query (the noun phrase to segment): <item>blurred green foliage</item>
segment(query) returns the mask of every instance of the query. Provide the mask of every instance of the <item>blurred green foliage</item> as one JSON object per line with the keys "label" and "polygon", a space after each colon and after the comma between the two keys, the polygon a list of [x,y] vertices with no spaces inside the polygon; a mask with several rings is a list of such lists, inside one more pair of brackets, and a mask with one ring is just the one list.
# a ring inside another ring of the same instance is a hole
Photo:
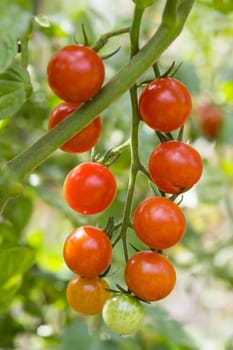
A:
{"label": "blurred green foliage", "polygon": [[[232,140],[233,128],[232,111],[233,61],[232,57],[233,11],[232,1],[197,0],[183,32],[180,36],[162,56],[158,63],[161,69],[165,71],[173,61],[182,64],[175,76],[187,85],[193,95],[193,114],[185,129],[185,137],[201,152],[204,162],[204,174],[199,184],[185,196],[182,204],[188,223],[186,235],[180,244],[169,250],[169,257],[173,260],[178,272],[177,288],[174,295],[155,305],[145,306],[147,316],[145,326],[135,336],[123,338],[113,334],[104,327],[100,316],[87,318],[74,314],[67,304],[65,297],[65,288],[71,274],[63,264],[62,249],[65,237],[76,226],[88,223],[104,227],[110,215],[120,221],[125,198],[130,158],[127,150],[111,167],[117,178],[118,194],[113,204],[105,213],[86,218],[73,213],[63,201],[62,186],[66,173],[77,164],[90,159],[90,152],[79,156],[62,153],[59,149],[25,180],[23,194],[8,204],[0,223],[0,349],[35,350],[45,349],[94,350],[100,349],[187,350],[204,349],[221,350],[233,348],[232,308],[233,266],[232,260],[233,246],[232,226],[233,222],[233,163]],[[47,131],[47,122],[49,113],[59,101],[48,88],[46,78],[46,65],[52,53],[58,48],[76,40],[83,43],[81,28],[83,23],[92,45],[103,33],[131,24],[133,2],[129,0],[116,5],[106,1],[39,1],[1,0],[0,8],[0,120],[0,161],[7,161],[30,145]],[[129,96],[125,94],[102,114],[104,124],[102,137],[95,149],[95,153],[103,154],[109,147],[118,145],[129,139],[130,113]],[[208,141],[200,128],[197,117],[199,102],[212,101],[222,109],[223,124],[218,140]],[[112,38],[100,53],[105,54],[115,50],[120,45],[121,49],[116,55],[105,61],[107,81],[129,60],[129,36],[125,34],[118,38]],[[142,28],[142,44],[149,38],[159,22],[163,1],[143,1],[145,6],[154,3],[146,10]],[[140,126],[140,154],[145,166],[151,151],[158,141],[148,127]],[[109,278],[112,286],[122,278],[122,249],[117,245]],[[24,68],[19,68],[20,59],[15,42],[22,40],[29,38],[29,77]],[[144,177],[138,176],[134,206],[151,191]],[[137,246],[141,245],[130,230],[130,242]],[[153,75],[152,69],[145,75],[149,80]]]}

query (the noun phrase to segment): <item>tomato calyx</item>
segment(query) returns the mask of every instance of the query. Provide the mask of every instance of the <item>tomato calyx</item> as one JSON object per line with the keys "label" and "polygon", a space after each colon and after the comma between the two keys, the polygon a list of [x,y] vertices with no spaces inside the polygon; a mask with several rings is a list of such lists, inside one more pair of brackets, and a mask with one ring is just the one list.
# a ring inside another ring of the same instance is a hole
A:
{"label": "tomato calyx", "polygon": [[112,57],[118,53],[120,51],[121,47],[121,46],[117,47],[116,49],[109,53],[105,55],[104,55],[99,56],[103,59],[101,60],[105,60]]}
{"label": "tomato calyx", "polygon": [[127,140],[126,141],[119,145],[120,146],[113,147],[109,147],[103,155],[97,154],[92,157],[92,161],[102,164],[108,167],[118,160],[118,159],[124,151],[130,147],[130,142],[131,141]]}

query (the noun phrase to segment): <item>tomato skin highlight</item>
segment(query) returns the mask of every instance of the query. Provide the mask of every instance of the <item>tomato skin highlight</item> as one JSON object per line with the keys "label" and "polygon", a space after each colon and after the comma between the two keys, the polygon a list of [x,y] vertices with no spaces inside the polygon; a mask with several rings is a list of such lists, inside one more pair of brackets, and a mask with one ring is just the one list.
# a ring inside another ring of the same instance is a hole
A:
{"label": "tomato skin highlight", "polygon": [[104,279],[97,277],[87,278],[89,277],[82,277],[77,275],[73,277],[67,286],[66,293],[67,300],[69,304],[75,311],[84,315],[95,315],[101,313],[105,302],[110,296],[110,292],[106,291],[109,287],[108,283]]}
{"label": "tomato skin highlight", "polygon": [[195,185],[202,175],[203,167],[202,160],[199,153],[191,146],[181,141],[168,141],[160,144],[154,149],[149,158],[149,172],[152,179],[157,186],[165,193],[176,194],[185,192]]}
{"label": "tomato skin highlight", "polygon": [[93,162],[87,162],[79,165],[71,170],[66,176],[63,187],[64,195],[67,204],[74,210],[81,214],[88,215],[96,214],[101,212],[108,208],[114,200],[116,192],[116,181],[114,176],[110,170],[105,166],[101,164]]}
{"label": "tomato skin highlight", "polygon": [[63,252],[64,260],[67,266],[74,272],[82,276],[89,277],[97,276],[105,271],[109,266],[111,262],[112,256],[112,246],[110,240],[107,235],[104,231],[96,227],[92,226],[81,226],[70,233],[66,239],[64,245]]}
{"label": "tomato skin highlight", "polygon": [[174,268],[172,264],[163,256],[156,252],[149,250],[145,250],[137,253],[132,256],[128,261],[126,265],[125,272],[125,280],[130,291],[136,295],[139,298],[146,301],[156,301],[165,298],[173,289],[175,285],[176,281],[176,273]]}
{"label": "tomato skin highlight", "polygon": [[140,302],[134,296],[121,294],[114,294],[105,302],[102,313],[103,319],[108,328],[112,330],[115,333],[121,335],[128,335],[136,332],[142,327],[144,320],[144,309]]}
{"label": "tomato skin highlight", "polygon": [[86,102],[95,96],[101,87],[103,83],[105,75],[105,70],[103,62],[99,55],[94,50],[89,47],[80,45],[69,45],[60,49],[53,55],[48,63],[47,70],[47,77],[49,86],[56,95],[64,101],[78,103]]}
{"label": "tomato skin highlight", "polygon": [[166,249],[171,247],[178,243],[182,238],[185,232],[186,226],[186,222],[184,214],[181,210],[174,202],[167,198],[163,197],[152,197],[146,199],[139,204],[136,209],[134,213],[133,220],[133,226],[136,234],[140,240],[151,248],[158,249]]}
{"label": "tomato skin highlight", "polygon": [[192,108],[192,101],[190,93],[183,83],[173,78],[165,78],[156,79],[147,85],[141,94],[139,100],[139,109],[142,120],[150,127],[156,131],[165,132],[170,132],[177,129],[183,125],[191,114]]}
{"label": "tomato skin highlight", "polygon": [[[65,152],[72,153],[77,153],[77,154],[85,152],[89,150],[96,145],[101,135],[102,129],[102,120],[98,115],[94,120],[76,134],[59,148]],[[56,107],[51,113],[49,117],[48,124],[48,130],[52,129],[58,124],[62,121],[78,108],[81,105],[67,102],[63,102]]]}

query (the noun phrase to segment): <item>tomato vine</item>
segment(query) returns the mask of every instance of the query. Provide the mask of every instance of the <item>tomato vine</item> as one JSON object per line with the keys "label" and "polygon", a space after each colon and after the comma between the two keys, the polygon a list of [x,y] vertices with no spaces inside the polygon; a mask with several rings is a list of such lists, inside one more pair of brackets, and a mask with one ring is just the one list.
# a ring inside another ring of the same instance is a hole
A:
{"label": "tomato vine", "polygon": [[[51,154],[77,132],[93,120],[95,116],[99,114],[133,85],[142,74],[153,64],[180,33],[193,6],[194,0],[182,0],[178,5],[176,0],[167,0],[164,9],[161,22],[151,39],[132,57],[127,65],[120,70],[118,74],[111,79],[99,92],[92,101],[86,103],[77,111],[73,113],[61,123],[52,130],[43,136],[27,149],[12,159],[5,165],[7,177],[3,175],[1,182],[0,201],[0,207],[2,210],[9,198],[20,193],[19,184],[23,179],[27,175],[42,163]],[[138,36],[137,31],[139,30],[135,24],[133,31],[131,28],[131,37]],[[142,10],[137,1],[135,8],[136,9],[134,19]],[[14,180],[14,184],[9,186],[9,178]]]}
{"label": "tomato vine", "polygon": [[[109,327],[121,334],[129,334],[135,331],[141,326],[144,314],[140,301],[150,302],[165,298],[174,288],[176,280],[176,271],[172,264],[161,253],[161,249],[167,249],[175,244],[183,237],[185,229],[185,218],[174,201],[177,196],[191,188],[200,178],[202,171],[201,157],[193,148],[182,141],[183,125],[191,113],[191,98],[184,85],[169,76],[174,68],[175,63],[161,76],[157,60],[164,51],[180,33],[194,2],[189,0],[177,1],[167,0],[163,12],[161,22],[152,38],[141,48],[140,43],[141,24],[145,9],[154,2],[146,1],[135,1],[132,25],[103,35],[91,48],[87,46],[88,40],[83,27],[84,45],[69,45],[57,51],[52,57],[47,66],[48,85],[56,95],[64,100],[62,106],[72,103],[76,104],[52,127],[49,120],[49,132],[23,152],[8,162],[4,169],[0,192],[0,205],[2,209],[10,197],[19,194],[21,190],[20,184],[24,177],[34,169],[59,147],[64,151],[72,153],[79,153],[80,149],[63,148],[70,140],[85,130],[103,110],[124,93],[129,90],[131,106],[130,138],[116,148],[108,150],[104,155],[91,155],[92,159],[73,168],[64,179],[64,199],[70,208],[82,215],[91,215],[100,213],[111,205],[115,197],[117,185],[113,174],[108,168],[126,148],[130,148],[129,177],[126,192],[126,198],[120,223],[115,224],[114,218],[110,217],[105,231],[93,226],[85,226],[77,228],[68,236],[64,244],[63,256],[66,264],[70,270],[77,274],[67,285],[67,301],[77,311],[87,315],[100,313],[103,308],[103,317]],[[129,62],[108,82],[101,89],[104,79],[104,65],[101,56],[97,53],[111,37],[129,32],[130,50]],[[135,188],[139,171],[143,173],[149,180],[160,201],[160,207],[150,209],[164,211],[161,215],[161,221],[154,222],[157,217],[142,214],[140,218],[137,209],[131,222]],[[125,263],[125,281],[127,290],[117,284],[119,291],[116,298],[108,298],[111,290],[103,278],[110,268],[113,248],[121,240]],[[146,167],[142,163],[139,153],[139,126],[142,121],[148,124],[154,131],[161,143],[152,152]],[[131,304],[138,316],[133,327],[129,327],[127,332],[118,327],[109,316],[109,308],[122,306],[121,313],[124,314],[125,304]],[[133,228],[139,239],[149,247],[129,257],[128,246],[128,228]],[[141,85],[138,80],[151,66],[156,77],[138,97]],[[145,237],[148,233],[152,235],[156,225],[162,227],[164,241],[156,241],[155,237]],[[27,55],[27,48],[22,44],[22,66],[26,67]],[[157,96],[153,89],[159,84],[166,98],[163,106],[164,97]],[[90,136],[91,142],[84,151],[89,150],[96,144],[100,131],[96,137]],[[154,109],[159,110],[158,125],[150,122],[154,117]],[[168,240],[174,226],[177,226],[177,237]],[[146,233],[140,228],[141,224],[151,226]],[[169,127],[163,125],[163,120],[167,114]],[[116,231],[118,236],[110,240]],[[178,134],[174,136],[172,132],[178,130]],[[151,99],[153,103],[148,107],[148,103]],[[177,123],[176,113],[180,118]],[[187,179],[185,171],[189,170]],[[144,223],[146,215],[148,221]],[[145,98],[146,102],[140,103]]]}

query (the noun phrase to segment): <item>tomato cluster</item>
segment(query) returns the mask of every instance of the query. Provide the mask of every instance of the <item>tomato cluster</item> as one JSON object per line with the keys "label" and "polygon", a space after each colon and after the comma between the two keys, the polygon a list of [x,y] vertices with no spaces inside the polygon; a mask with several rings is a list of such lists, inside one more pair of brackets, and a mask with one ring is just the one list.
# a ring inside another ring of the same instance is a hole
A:
{"label": "tomato cluster", "polygon": [[[151,153],[148,166],[151,179],[160,191],[161,196],[155,196],[144,199],[136,208],[133,214],[133,228],[138,238],[150,248],[136,253],[126,262],[125,281],[130,291],[138,298],[148,302],[159,300],[166,297],[174,288],[176,280],[176,272],[171,262],[161,254],[160,250],[167,249],[178,243],[185,234],[186,226],[185,216],[180,208],[171,198],[185,192],[195,185],[200,178],[203,170],[201,157],[193,147],[182,141],[171,138],[160,143]],[[191,113],[192,103],[191,97],[186,87],[180,82],[173,78],[160,78],[149,83],[142,92],[139,98],[139,111],[143,122],[156,131],[165,135],[183,126]]]}
{"label": "tomato cluster", "polygon": [[[63,254],[66,265],[75,275],[68,284],[66,293],[68,302],[74,310],[86,315],[94,315],[102,311],[103,305],[110,295],[109,286],[104,278],[98,277],[111,265],[112,253],[112,246],[108,235],[101,229],[91,226],[81,226],[72,231],[67,237],[64,246]],[[48,83],[53,92],[63,101],[51,112],[48,122],[48,130],[52,129],[76,110],[84,103],[95,96],[103,84],[105,73],[103,61],[97,53],[89,47],[80,45],[69,45],[56,52],[49,61],[47,68]],[[114,199],[116,191],[116,182],[112,173],[106,166],[93,162],[89,162],[78,165],[67,174],[64,183],[64,196],[67,203],[72,209],[82,214],[96,214],[106,209]],[[93,121],[77,133],[59,148],[63,151],[76,154],[86,152],[96,145],[101,135],[102,129],[102,119],[98,115]]]}
{"label": "tomato cluster", "polygon": [[98,276],[105,271],[110,265],[112,257],[112,245],[106,233],[97,227],[89,226],[82,226],[70,233],[66,239],[63,252],[65,262],[71,271],[73,271],[76,275],[68,284],[66,293],[67,295],[67,300],[74,310],[86,315],[93,315],[101,312],[105,301],[109,298],[110,294],[107,290],[109,287],[108,283],[102,278]]}
{"label": "tomato cluster", "polygon": [[[142,325],[144,318],[144,311],[141,301],[149,303],[163,299],[173,290],[176,282],[176,271],[169,259],[162,254],[162,250],[172,247],[183,239],[186,228],[186,220],[184,214],[175,200],[177,196],[193,187],[202,175],[202,161],[198,152],[191,145],[173,137],[172,132],[183,127],[192,110],[192,100],[188,90],[182,83],[173,78],[163,77],[152,81],[144,89],[139,97],[138,108],[142,122],[164,137],[151,153],[148,162],[148,176],[160,194],[146,198],[139,203],[132,215],[132,226],[138,239],[142,241],[147,248],[135,252],[126,262],[124,269],[125,282],[127,290],[118,285],[118,290],[112,290],[103,276],[107,274],[112,262],[113,246],[107,231],[94,226],[85,225],[74,229],[67,237],[64,243],[63,254],[66,265],[76,275],[69,281],[66,292],[67,301],[74,310],[85,315],[95,315],[101,312],[105,323],[112,331],[121,334],[135,333]],[[91,48],[78,45],[71,45],[60,50],[52,57],[48,65],[48,83],[54,93],[64,101],[53,110],[49,118],[48,130],[50,130],[67,117],[98,92],[104,80],[104,68],[102,60]],[[89,161],[78,165],[65,176],[63,189],[64,198],[68,206],[78,213],[84,215],[94,215],[102,212],[110,206],[116,195],[117,185],[114,175],[105,164]],[[64,152],[77,153],[86,152],[98,142],[102,126],[101,119],[98,115],[93,121],[60,147]]]}
{"label": "tomato cluster", "polygon": [[[49,130],[53,128],[81,106],[81,105],[95,96],[101,87],[103,83],[105,75],[105,71],[103,62],[101,58],[94,50],[89,47],[80,45],[69,45],[57,51],[51,58],[47,67],[47,73],[48,83],[51,89],[63,102],[56,107],[51,113],[49,117],[48,128]],[[77,133],[69,140],[65,144],[60,147],[63,151],[71,153],[82,153],[91,149],[98,141],[101,135],[102,129],[102,124],[101,117],[97,116],[94,120],[83,129]]]}

